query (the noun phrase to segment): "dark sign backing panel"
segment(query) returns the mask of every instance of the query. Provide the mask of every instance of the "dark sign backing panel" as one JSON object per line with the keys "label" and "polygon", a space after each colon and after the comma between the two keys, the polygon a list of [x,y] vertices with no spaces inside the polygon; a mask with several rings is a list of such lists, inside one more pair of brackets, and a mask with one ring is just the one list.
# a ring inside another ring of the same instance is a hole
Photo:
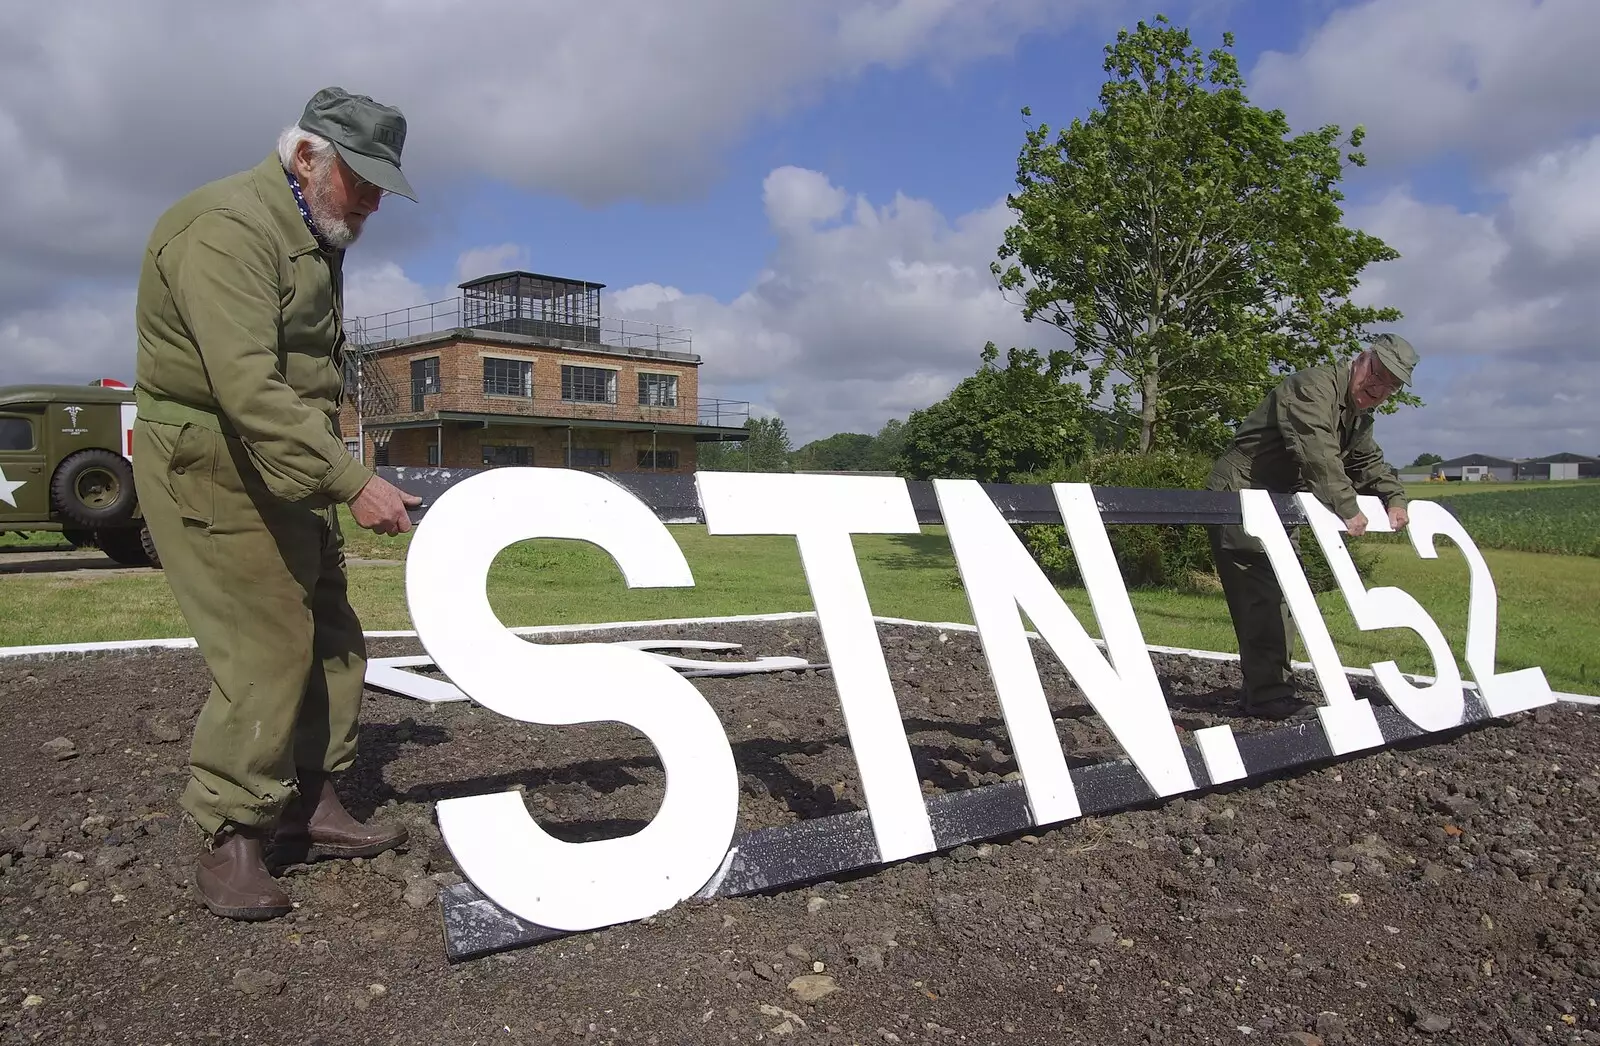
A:
{"label": "dark sign backing panel", "polygon": [[[518,497],[531,513],[563,496],[588,505],[587,526],[644,524],[711,524],[716,533],[792,533],[798,536],[818,614],[837,614],[829,640],[833,677],[849,726],[869,808],[770,828],[736,831],[721,860],[694,898],[730,897],[796,887],[967,844],[1066,825],[1082,817],[1108,814],[1373,753],[1402,742],[1440,743],[1493,717],[1536,705],[1513,693],[1517,681],[1493,673],[1493,648],[1467,643],[1483,693],[1466,687],[1442,635],[1426,611],[1398,589],[1366,589],[1346,562],[1337,522],[1307,496],[1184,490],[861,479],[706,474],[597,473],[593,479],[540,470],[491,479],[462,500],[445,499],[427,552],[438,579],[423,607],[442,606],[457,589],[457,542]],[[1103,528],[1110,525],[1241,525],[1264,541],[1313,662],[1325,702],[1315,717],[1262,731],[1238,731],[1227,725],[1173,735],[1169,700],[1147,663],[1136,667],[1143,642]],[[825,590],[857,564],[819,536],[832,527],[852,533],[895,533],[946,524],[987,660],[998,694],[1021,774],[1006,781],[929,796],[890,782],[877,758],[901,752],[903,713],[876,711],[893,698],[878,646],[858,643],[853,634],[870,613],[855,581]],[[476,807],[456,826],[491,876],[451,886],[441,894],[447,954],[455,962],[569,935],[512,914],[504,905],[566,919],[543,895],[528,893],[528,883],[504,864],[503,840],[516,804],[498,807],[504,820],[487,833]],[[1441,677],[1431,688],[1397,680],[1389,663],[1376,666],[1387,701],[1358,701],[1282,528],[1309,526],[1332,559],[1336,577],[1361,629],[1411,628],[1425,638]],[[1035,741],[1051,720],[1037,718],[1038,682],[1021,637],[1016,610],[1031,618],[1129,756],[1068,768],[1052,745]],[[1105,636],[1099,645],[1115,665],[1099,660],[1088,635],[1041,574],[1026,580],[1032,560],[1012,539],[1012,525],[1065,525],[1080,556]],[[391,468],[385,477],[425,500],[413,517],[420,519],[453,487],[486,469]],[[1412,532],[1420,555],[1431,534],[1472,545],[1451,516],[1440,514]],[[1474,576],[1483,587],[1468,628],[1494,631],[1492,581]],[[460,672],[477,672],[473,633],[451,637]],[[596,927],[629,920],[611,908],[560,925]],[[698,883],[723,846],[721,831],[695,858]],[[431,624],[441,633],[461,630],[455,619]],[[482,676],[490,689],[515,686],[497,676]],[[1364,510],[1384,514],[1375,498]]]}
{"label": "dark sign backing panel", "polygon": [[[720,873],[697,897],[729,897],[793,888],[881,865],[867,810],[742,833],[736,838]],[[939,850],[1056,827],[1032,823],[1020,781],[974,787],[929,798],[926,802]],[[451,961],[465,961],[570,935],[530,923],[498,907],[467,881],[441,891],[446,950]],[[1273,773],[1303,772],[1335,761],[1320,725],[1313,721],[1238,735],[1238,746],[1247,777],[1224,787],[1248,786]],[[1110,814],[1158,801],[1129,760],[1115,760],[1070,770],[1085,816]],[[1425,735],[1391,707],[1374,708],[1386,747]],[[1442,743],[1492,717],[1474,693],[1466,691],[1467,712],[1461,727],[1428,735],[1428,743]],[[1197,746],[1184,744],[1184,754],[1199,788],[1184,795],[1193,798],[1213,788]],[[1346,760],[1371,755],[1376,749],[1351,754]]]}
{"label": "dark sign backing panel", "polygon": [[[1240,524],[1242,517],[1238,495],[1225,492],[1165,489],[1094,487],[1094,495],[1105,525],[1143,524],[1162,525],[1203,524]],[[693,474],[598,473],[636,496],[667,524],[704,523]],[[1060,524],[1063,518],[1049,485],[984,483],[980,485],[1009,524]],[[413,522],[420,520],[428,508],[445,490],[485,469],[399,466],[381,466],[375,471],[396,486],[423,498],[423,505],[411,511]],[[918,521],[926,526],[943,522],[931,481],[905,481]],[[1306,520],[1292,496],[1274,495],[1272,500],[1286,525],[1300,525]]]}

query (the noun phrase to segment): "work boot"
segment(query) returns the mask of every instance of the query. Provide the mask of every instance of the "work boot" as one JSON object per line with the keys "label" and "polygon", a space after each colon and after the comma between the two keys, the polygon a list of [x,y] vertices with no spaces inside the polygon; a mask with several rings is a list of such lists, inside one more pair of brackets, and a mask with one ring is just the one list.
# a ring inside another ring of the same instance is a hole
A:
{"label": "work boot", "polygon": [[1246,697],[1244,703],[1245,713],[1250,716],[1279,721],[1291,718],[1309,706],[1310,702],[1296,695],[1293,691],[1273,690]]}
{"label": "work boot", "polygon": [[262,920],[276,918],[292,912],[292,901],[273,878],[265,863],[263,848],[263,833],[253,828],[240,828],[236,831],[219,833],[213,840],[211,848],[197,860],[196,883],[204,903],[214,914],[226,918],[244,920]]}
{"label": "work boot", "polygon": [[335,858],[373,857],[406,842],[409,834],[403,826],[374,826],[360,823],[344,808],[329,775],[302,773],[299,793],[284,809],[274,840],[274,847],[293,863],[324,857]]}

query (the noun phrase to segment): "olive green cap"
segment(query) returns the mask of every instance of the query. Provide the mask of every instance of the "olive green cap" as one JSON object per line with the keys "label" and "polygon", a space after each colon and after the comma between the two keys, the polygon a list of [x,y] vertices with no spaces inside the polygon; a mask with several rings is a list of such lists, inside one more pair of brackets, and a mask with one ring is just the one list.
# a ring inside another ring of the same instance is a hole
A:
{"label": "olive green cap", "polygon": [[1386,370],[1406,386],[1411,384],[1414,368],[1419,361],[1419,356],[1412,344],[1402,337],[1391,334],[1382,334],[1372,340],[1369,347],[1375,354]]}
{"label": "olive green cap", "polygon": [[297,126],[330,140],[341,158],[361,178],[388,192],[399,194],[416,202],[414,191],[401,170],[401,154],[407,131],[407,122],[399,109],[378,103],[368,96],[351,93],[338,86],[319,90],[308,102]]}

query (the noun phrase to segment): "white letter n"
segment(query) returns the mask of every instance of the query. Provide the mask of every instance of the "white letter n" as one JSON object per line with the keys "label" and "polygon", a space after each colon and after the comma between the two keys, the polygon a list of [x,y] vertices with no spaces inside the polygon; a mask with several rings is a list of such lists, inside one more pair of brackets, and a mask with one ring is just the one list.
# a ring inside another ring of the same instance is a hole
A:
{"label": "white letter n", "polygon": [[1052,487],[1106,642],[1109,663],[975,480],[933,480],[933,484],[1015,750],[1035,823],[1048,824],[1076,817],[1081,811],[1018,610],[1025,611],[1157,796],[1167,796],[1196,788],[1088,484],[1057,484]]}

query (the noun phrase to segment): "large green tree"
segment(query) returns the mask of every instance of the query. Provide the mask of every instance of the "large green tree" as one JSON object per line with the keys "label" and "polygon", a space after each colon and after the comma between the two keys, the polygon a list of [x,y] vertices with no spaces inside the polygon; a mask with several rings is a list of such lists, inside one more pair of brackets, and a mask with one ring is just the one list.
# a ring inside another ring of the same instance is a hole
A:
{"label": "large green tree", "polygon": [[[1028,131],[1017,167],[1018,191],[1007,198],[1016,216],[993,268],[1005,290],[1021,291],[1025,319],[1043,319],[1071,335],[1073,357],[1090,370],[1090,396],[1099,398],[1114,373],[1127,379],[1110,385],[1117,408],[1127,410],[1138,395],[1139,450],[1175,445],[1214,450],[1284,372],[1357,352],[1370,324],[1399,319],[1394,308],[1359,307],[1349,299],[1365,266],[1399,255],[1375,236],[1343,226],[1340,131],[1336,125],[1293,136],[1284,114],[1251,105],[1227,33],[1222,47],[1203,55],[1183,29],[1162,16],[1121,33],[1107,49],[1098,108],[1054,134],[1046,124]],[[1358,150],[1363,131],[1357,126],[1347,141]],[[1360,152],[1350,152],[1350,164],[1365,165]]]}
{"label": "large green tree", "polygon": [[793,452],[791,460],[797,470],[814,471],[850,471],[864,468],[863,462],[873,442],[871,434],[842,432],[805,444]]}
{"label": "large green tree", "polygon": [[779,416],[763,418],[748,418],[745,427],[747,435],[742,441],[700,444],[697,457],[697,470],[708,471],[787,472],[794,470],[790,460],[792,450],[786,426]]}
{"label": "large green tree", "polygon": [[903,439],[901,470],[912,478],[971,478],[986,482],[1006,482],[1014,475],[1062,466],[1081,455],[1090,444],[1085,422],[1087,399],[1081,386],[1065,379],[1075,366],[1064,353],[1052,353],[1047,359],[1033,349],[1010,349],[1005,367],[995,366],[999,351],[992,342],[984,347],[978,372],[960,382],[946,398],[922,410],[912,412],[899,431]]}

